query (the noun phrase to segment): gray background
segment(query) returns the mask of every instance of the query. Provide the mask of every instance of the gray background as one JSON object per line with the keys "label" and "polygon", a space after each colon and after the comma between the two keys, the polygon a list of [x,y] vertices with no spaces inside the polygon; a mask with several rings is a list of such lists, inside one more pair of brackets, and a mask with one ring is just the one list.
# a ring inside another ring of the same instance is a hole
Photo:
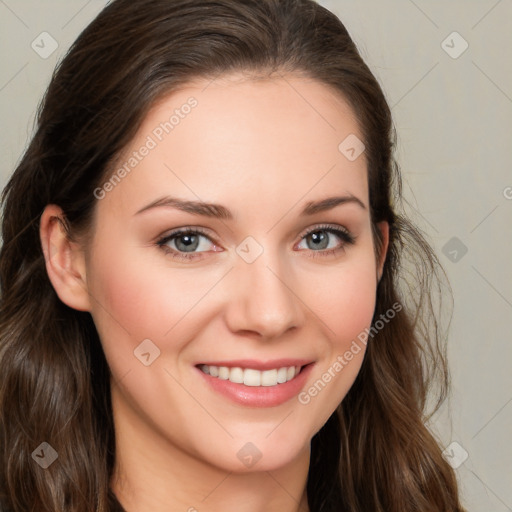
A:
{"label": "gray background", "polygon": [[[410,213],[428,237],[446,269],[453,289],[455,304],[450,333],[449,355],[453,382],[451,399],[431,423],[457,472],[465,504],[470,512],[512,511],[512,269],[512,176],[510,158],[512,126],[512,69],[508,55],[512,49],[512,2],[508,0],[443,1],[409,0],[325,0],[320,2],[340,16],[384,89],[392,109],[399,137],[398,158],[403,174],[405,196],[414,208]],[[44,0],[0,0],[0,117],[0,186],[6,182],[30,137],[36,108],[54,67],[76,36],[106,4],[106,0]],[[31,46],[33,40],[40,45],[39,52],[51,50],[50,40],[40,33],[49,32],[59,45],[52,54],[43,59]]]}

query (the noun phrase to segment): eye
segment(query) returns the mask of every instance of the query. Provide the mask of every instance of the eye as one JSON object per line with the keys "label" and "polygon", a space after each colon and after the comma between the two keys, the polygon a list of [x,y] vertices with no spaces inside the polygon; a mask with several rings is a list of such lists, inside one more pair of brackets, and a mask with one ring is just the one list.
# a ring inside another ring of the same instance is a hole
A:
{"label": "eye", "polygon": [[[207,232],[199,228],[186,227],[175,230],[159,239],[156,243],[159,247],[172,257],[176,259],[188,260],[197,259],[203,257],[198,253],[211,251],[218,252],[222,250],[213,242]],[[332,255],[340,251],[344,251],[347,244],[354,244],[356,238],[347,230],[339,226],[322,225],[311,228],[301,237],[301,244],[306,241],[306,249],[310,249],[311,257]],[[337,243],[332,244],[334,236],[342,241]],[[307,241],[311,241],[310,245]]]}
{"label": "eye", "polygon": [[[324,256],[329,256],[345,250],[347,244],[352,245],[355,243],[355,236],[348,231],[340,226],[320,225],[310,229],[302,236],[301,243],[305,242],[307,246],[306,248],[312,250],[311,257]],[[333,239],[333,235],[342,241],[336,245],[336,241],[332,246]],[[309,240],[311,243],[307,244]]]}
{"label": "eye", "polygon": [[[202,257],[196,252],[205,252],[209,250],[218,251],[219,249],[204,231],[200,228],[180,228],[166,235],[157,241],[157,245],[174,258],[179,259],[194,259]],[[214,249],[208,247],[210,244]]]}

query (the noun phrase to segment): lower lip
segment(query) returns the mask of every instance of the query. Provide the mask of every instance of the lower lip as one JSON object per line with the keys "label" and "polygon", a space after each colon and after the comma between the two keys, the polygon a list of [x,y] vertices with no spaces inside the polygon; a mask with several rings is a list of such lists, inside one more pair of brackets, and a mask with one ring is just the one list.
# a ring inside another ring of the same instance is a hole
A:
{"label": "lower lip", "polygon": [[205,373],[201,369],[196,367],[196,369],[203,377],[212,388],[215,391],[230,399],[236,403],[252,407],[271,407],[281,405],[298,394],[303,387],[313,367],[313,362],[303,367],[298,375],[288,382],[271,386],[247,386],[243,384],[234,383],[228,380],[223,380]]}

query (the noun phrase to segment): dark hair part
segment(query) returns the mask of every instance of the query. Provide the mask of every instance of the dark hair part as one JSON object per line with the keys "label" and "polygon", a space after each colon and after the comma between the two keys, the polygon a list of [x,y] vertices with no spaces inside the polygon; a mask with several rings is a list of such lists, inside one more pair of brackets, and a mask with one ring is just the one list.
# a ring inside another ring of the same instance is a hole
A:
{"label": "dark hair part", "polygon": [[[454,472],[444,459],[438,443],[425,425],[427,392],[437,383],[434,412],[445,398],[448,387],[445,338],[440,330],[433,301],[433,285],[439,282],[440,263],[418,228],[395,210],[401,201],[401,178],[392,153],[396,141],[390,110],[381,88],[338,18],[311,0],[113,0],[81,34],[57,68],[38,111],[36,132],[3,193],[3,245],[0,255],[0,374],[0,501],[2,510],[12,512],[43,511],[91,512],[122,510],[109,486],[115,459],[115,440],[110,398],[110,374],[91,314],[74,310],[61,303],[48,279],[39,236],[39,219],[46,205],[58,204],[64,211],[71,235],[90,228],[97,201],[93,192],[113,170],[112,164],[136,133],[149,109],[157,100],[198,78],[210,79],[233,72],[246,72],[251,76],[301,75],[317,80],[345,98],[357,115],[366,148],[371,213],[377,256],[382,245],[376,223],[385,219],[390,225],[389,250],[377,294],[374,321],[399,301],[404,307],[369,341],[362,368],[347,396],[313,440],[307,490],[311,512],[351,511],[356,512],[461,511]],[[31,458],[32,451],[45,440],[58,452],[58,462],[43,471]]]}

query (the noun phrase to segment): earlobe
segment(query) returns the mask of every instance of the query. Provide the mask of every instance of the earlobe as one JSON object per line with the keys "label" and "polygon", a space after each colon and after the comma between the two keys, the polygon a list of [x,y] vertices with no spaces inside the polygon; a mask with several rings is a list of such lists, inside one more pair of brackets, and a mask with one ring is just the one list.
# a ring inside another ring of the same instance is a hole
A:
{"label": "earlobe", "polygon": [[40,224],[40,237],[48,275],[51,282],[58,296],[69,307],[82,311],[90,311],[89,295],[87,287],[85,268],[85,260],[83,251],[77,242],[71,240],[66,227],[66,220],[61,208],[55,205],[47,205],[41,217]]}
{"label": "earlobe", "polygon": [[377,272],[378,282],[380,282],[383,273],[383,269],[386,258],[388,248],[389,244],[389,223],[386,221],[382,221],[376,224],[381,233],[382,244],[381,245],[380,258],[378,264]]}

